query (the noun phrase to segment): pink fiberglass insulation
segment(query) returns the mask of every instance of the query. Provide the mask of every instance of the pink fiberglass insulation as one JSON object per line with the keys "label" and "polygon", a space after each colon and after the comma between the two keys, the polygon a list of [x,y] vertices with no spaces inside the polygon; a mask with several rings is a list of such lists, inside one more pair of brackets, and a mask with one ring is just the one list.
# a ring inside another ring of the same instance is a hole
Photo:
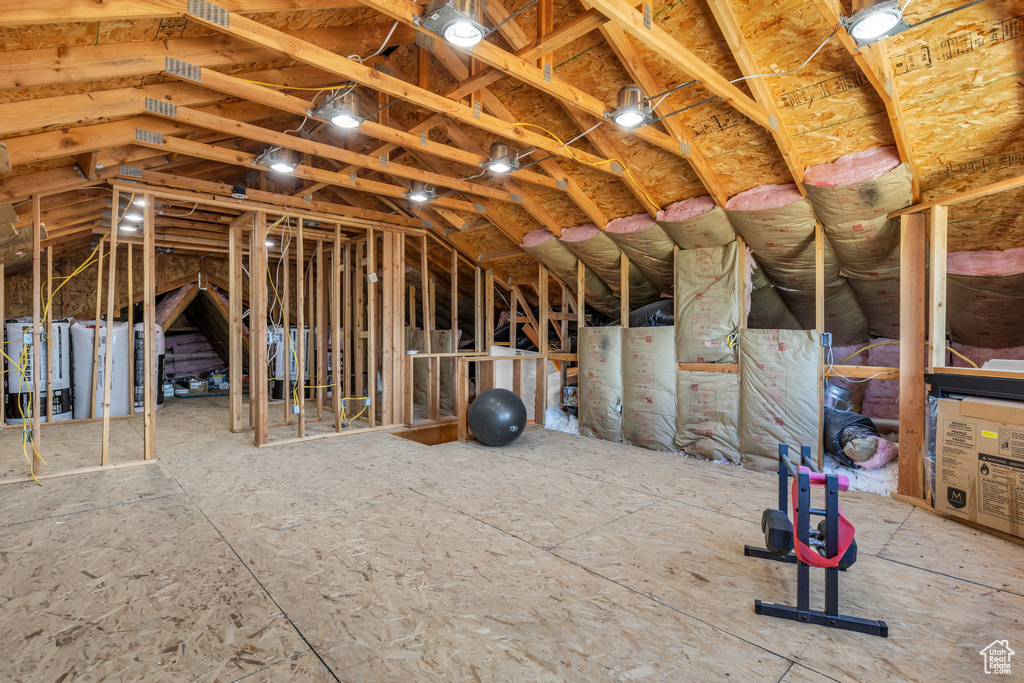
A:
{"label": "pink fiberglass insulation", "polygon": [[[980,367],[987,361],[996,359],[1024,360],[1024,346],[994,349],[990,348],[980,348],[954,342],[951,347],[968,358]],[[947,352],[947,356],[950,360],[949,365],[956,367],[972,367],[967,362],[953,354]]]}
{"label": "pink fiberglass insulation", "polygon": [[804,182],[813,185],[831,187],[861,183],[874,178],[894,169],[901,164],[898,152],[894,146],[872,148],[844,155],[833,162],[820,164],[808,167],[805,172]]}
{"label": "pink fiberglass insulation", "polygon": [[[622,253],[614,241],[594,224],[589,223],[583,225],[564,229],[559,241],[588,266],[603,281],[613,290],[618,290],[620,286]],[[642,272],[638,266],[631,261],[628,268],[629,296],[629,304],[632,309],[647,304],[659,299],[659,291]]]}
{"label": "pink fiberglass insulation", "polygon": [[593,237],[601,232],[600,228],[596,225],[592,223],[588,223],[578,226],[566,228],[561,233],[560,239],[567,242],[582,241]]}
{"label": "pink fiberglass insulation", "polygon": [[782,208],[804,198],[794,183],[780,185],[761,185],[737,194],[727,201],[726,208],[733,211],[761,211]]}
{"label": "pink fiberglass insulation", "polygon": [[951,337],[958,342],[981,348],[1006,348],[1024,345],[1024,247],[1000,251],[953,252],[947,256],[947,313]]}
{"label": "pink fiberglass insulation", "polygon": [[684,249],[715,247],[724,246],[735,239],[735,232],[723,209],[717,206],[711,196],[705,195],[674,203],[657,213],[656,220],[665,233],[679,246]]}
{"label": "pink fiberglass insulation", "polygon": [[610,233],[630,233],[643,231],[656,225],[656,221],[646,213],[641,213],[630,216],[622,217],[611,220],[606,227],[606,231]]}
{"label": "pink fiberglass insulation", "polygon": [[692,198],[673,203],[662,210],[656,215],[656,221],[660,222],[665,221],[683,221],[698,217],[712,210],[717,205],[712,197],[708,195]]}
{"label": "pink fiberglass insulation", "polygon": [[604,233],[612,239],[619,248],[640,270],[660,292],[667,295],[673,293],[674,283],[674,256],[675,244],[666,232],[647,214],[638,214],[619,218],[609,221]]}
{"label": "pink fiberglass insulation", "polygon": [[1024,247],[1010,249],[1003,251],[966,251],[949,253],[947,259],[947,275],[955,275],[993,277],[1018,274],[1024,272]]}
{"label": "pink fiberglass insulation", "polygon": [[524,236],[521,246],[524,247],[536,246],[544,243],[550,240],[555,239],[555,235],[545,229],[542,228],[531,231]]}

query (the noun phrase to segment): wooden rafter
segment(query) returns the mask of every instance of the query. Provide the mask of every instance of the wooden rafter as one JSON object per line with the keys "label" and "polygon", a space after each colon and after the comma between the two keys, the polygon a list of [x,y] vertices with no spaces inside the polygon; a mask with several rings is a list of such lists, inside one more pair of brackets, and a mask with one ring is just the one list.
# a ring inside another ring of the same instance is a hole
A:
{"label": "wooden rafter", "polygon": [[[746,81],[759,105],[767,112],[769,119],[768,130],[772,136],[798,188],[804,194],[803,185],[804,166],[769,86],[764,78],[751,78]],[[744,36],[738,20],[728,2],[724,0],[706,0],[744,77],[763,73]]]}
{"label": "wooden rafter", "polygon": [[[188,5],[187,0],[132,0],[128,2],[97,2],[93,0],[60,0],[52,2],[19,2],[12,6],[5,5],[0,14],[0,26],[11,26],[65,22],[69,21],[86,22],[121,20],[155,19],[184,15]],[[265,12],[296,11],[296,0],[222,0],[221,6],[230,11],[254,13]],[[301,9],[309,11],[350,8],[360,6],[353,0],[302,0]]]}
{"label": "wooden rafter", "polygon": [[834,3],[827,0],[812,0],[828,24],[836,28],[838,37],[883,102],[901,160],[909,165],[912,175],[912,189],[914,202],[919,202],[921,198],[920,171],[914,151],[902,105],[895,84],[895,79],[884,41],[878,41],[864,48],[858,48],[853,38],[839,22],[841,13]]}
{"label": "wooden rafter", "polygon": [[467,105],[456,102],[310,44],[287,36],[276,30],[240,15],[230,14],[230,20],[223,25],[203,17],[189,13],[187,18],[212,29],[218,30],[251,43],[264,45],[312,66],[408,102],[414,105],[518,142],[524,145],[531,145],[564,158],[583,161],[615,176],[610,164],[582,150],[564,147],[547,137],[477,111]]}

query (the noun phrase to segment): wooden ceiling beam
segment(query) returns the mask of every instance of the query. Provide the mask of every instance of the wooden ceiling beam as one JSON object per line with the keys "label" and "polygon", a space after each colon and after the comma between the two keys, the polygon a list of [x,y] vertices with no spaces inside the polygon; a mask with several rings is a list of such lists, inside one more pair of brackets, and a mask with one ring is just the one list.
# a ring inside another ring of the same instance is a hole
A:
{"label": "wooden ceiling beam", "polygon": [[514,202],[512,195],[499,189],[462,180],[455,177],[433,173],[391,162],[384,167],[380,158],[349,151],[339,147],[296,136],[283,133],[184,107],[168,107],[159,101],[150,101],[149,110],[156,115],[190,125],[217,131],[231,135],[282,147],[291,150],[374,170],[385,168],[388,174],[413,180],[421,180],[426,183],[504,202]]}
{"label": "wooden ceiling beam", "polygon": [[[240,97],[300,116],[306,116],[313,107],[312,102],[234,77],[201,68],[198,81],[203,86],[236,97]],[[421,136],[419,130],[402,131],[370,121],[363,121],[356,132],[401,147],[410,148],[445,159],[474,167],[486,161],[486,157],[435,142]],[[560,190],[556,180],[544,175],[527,171],[519,171],[511,175],[526,182]],[[388,152],[377,150],[369,156],[377,157]],[[173,72],[164,72],[170,76],[177,77]]]}
{"label": "wooden ceiling beam", "polygon": [[[785,123],[770,87],[764,78],[753,78],[745,80],[759,105],[768,113],[769,120],[775,124],[767,127],[780,151],[790,173],[801,193],[806,194],[803,187],[803,178],[805,166]],[[726,0],[706,0],[737,64],[744,76],[751,76],[763,73],[756,58],[751,51],[735,14]]]}
{"label": "wooden ceiling beam", "polygon": [[[144,129],[165,135],[179,135],[196,131],[198,129],[152,116],[143,116],[134,118],[64,130],[52,131],[5,139],[11,158],[12,164],[17,165],[88,152],[96,149],[105,150],[134,144],[136,129]],[[200,109],[200,111],[213,111],[230,118],[243,121],[252,121],[268,118],[268,107],[250,102],[231,102],[223,105]],[[126,157],[106,158],[102,152],[99,160],[101,166],[108,167],[125,161]]]}
{"label": "wooden ceiling beam", "polygon": [[[19,2],[6,4],[0,12],[0,26],[15,26],[35,24],[150,19],[181,16],[185,15],[188,5],[187,0],[122,0],[114,2],[98,2],[94,0],[52,0],[45,2]],[[255,13],[304,10],[309,11],[341,9],[359,7],[359,3],[353,0],[302,0],[301,4],[293,0],[222,0],[221,6],[233,12]]]}
{"label": "wooden ceiling beam", "polygon": [[912,175],[912,190],[914,202],[920,202],[921,196],[920,168],[915,154],[902,104],[895,83],[895,78],[884,41],[878,41],[864,48],[858,48],[855,41],[845,28],[840,25],[840,9],[827,0],[811,0],[821,13],[827,24],[834,27],[840,40],[883,102],[901,160],[909,165]]}
{"label": "wooden ceiling beam", "polygon": [[[257,155],[241,151],[212,146],[168,136],[154,136],[152,132],[139,130],[136,143],[141,146],[159,150],[175,152],[190,156],[268,172],[268,169],[254,165]],[[405,188],[380,182],[357,178],[353,181],[351,176],[302,165],[297,165],[292,175],[301,179],[327,182],[331,184],[379,195],[402,198]],[[447,197],[438,197],[433,203],[450,208],[473,213],[487,213],[476,204]]]}
{"label": "wooden ceiling beam", "polygon": [[[415,106],[438,113],[526,146],[534,146],[560,157],[591,164],[599,170],[616,176],[610,163],[581,150],[561,145],[552,139],[487,114],[480,113],[472,108],[378,71],[305,42],[291,38],[274,29],[242,16],[233,14],[223,23],[212,21],[204,16],[187,13],[189,19],[209,28],[215,29],[249,42],[269,47],[300,61],[394,97],[404,100]],[[204,2],[205,8],[216,14],[217,6]],[[417,5],[410,6],[422,11]]]}
{"label": "wooden ceiling beam", "polygon": [[[469,50],[454,50],[459,53],[464,53],[558,100],[579,108],[601,121],[612,111],[604,102],[564,82],[554,78],[532,64],[486,41],[482,41]],[[427,36],[436,37],[434,33],[413,22],[412,16],[423,14],[424,9],[408,0],[361,0],[367,5],[416,29]],[[650,126],[643,126],[627,132],[672,154],[686,158],[688,151],[666,134]],[[750,102],[754,108],[758,108],[758,104],[729,84],[719,74],[702,63],[704,70],[713,74],[731,89]],[[614,175],[619,164],[602,158],[601,164],[594,167]],[[435,56],[442,58],[446,51],[454,51],[447,44],[435,40],[434,49]],[[551,152],[551,144],[544,146],[532,141],[528,143]],[[594,161],[592,157],[587,159],[588,165]],[[673,39],[682,50],[682,45]],[[551,142],[551,138],[541,138]]]}
{"label": "wooden ceiling beam", "polygon": [[[706,155],[687,128],[676,117],[661,118],[661,123],[672,137],[678,140],[688,150],[687,161],[710,195],[718,205],[724,207],[728,198],[720,177],[711,167]],[[605,25],[600,29],[604,37],[626,71],[648,97],[662,92],[665,88],[659,84],[637,51],[629,41],[626,32],[618,25]],[[656,114],[663,116],[672,112],[669,106],[670,98],[664,98],[655,109]]]}
{"label": "wooden ceiling beam", "polygon": [[[350,206],[315,200],[306,201],[305,198],[247,188],[247,194],[252,203],[258,203],[262,205],[271,205],[285,212],[290,208],[298,210],[330,215],[336,214],[341,218],[353,218],[411,227],[422,227],[422,220],[376,211],[370,211]],[[195,198],[204,198],[212,197],[227,200],[231,189],[217,182],[199,180],[175,175],[143,170],[140,177],[143,182],[198,193]]]}
{"label": "wooden ceiling beam", "polygon": [[[277,53],[218,35],[204,37],[76,46],[0,52],[0,89],[48,86],[116,78],[142,77],[160,73],[164,69],[166,57],[171,57],[204,67],[219,67],[237,64],[267,62],[281,59]],[[379,47],[391,28],[391,23],[381,23],[283,31],[287,34],[339,54],[356,54],[373,50]],[[388,41],[388,47],[412,44],[415,34],[412,29],[399,26]]]}
{"label": "wooden ceiling beam", "polygon": [[769,129],[773,128],[770,117],[764,108],[724,78],[718,71],[701,60],[674,37],[651,20],[646,21],[649,27],[645,26],[644,16],[623,0],[587,0],[591,5],[683,72],[700,82],[703,87],[728,102],[739,111],[763,127]]}

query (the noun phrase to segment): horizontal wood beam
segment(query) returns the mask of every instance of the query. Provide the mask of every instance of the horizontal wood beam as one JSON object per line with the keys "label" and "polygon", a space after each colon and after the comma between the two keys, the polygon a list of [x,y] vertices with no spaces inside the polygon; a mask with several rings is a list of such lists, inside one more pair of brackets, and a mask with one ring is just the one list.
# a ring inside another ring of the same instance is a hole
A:
{"label": "horizontal wood beam", "polygon": [[939,205],[953,205],[982,198],[994,194],[1015,189],[1024,186],[1024,174],[1022,174],[980,187],[941,197],[917,204],[892,212],[888,216],[893,217],[925,211]]}
{"label": "horizontal wood beam", "polygon": [[[93,0],[49,0],[45,2],[26,2],[6,3],[0,13],[0,26],[13,26],[34,24],[149,19],[183,16],[187,10],[188,0],[121,0],[109,2]],[[309,11],[338,9],[358,7],[359,2],[351,0],[304,0],[300,3],[295,0],[223,0],[220,5],[231,11],[254,13],[304,10]]]}
{"label": "horizontal wood beam", "polygon": [[516,203],[510,192],[444,175],[388,161],[385,166],[381,159],[349,151],[340,147],[296,136],[283,133],[184,107],[166,106],[163,102],[148,100],[147,109],[155,115],[192,125],[222,132],[233,136],[280,146],[295,151],[330,159],[368,169],[386,171],[389,175],[401,177],[501,201]]}
{"label": "horizontal wood beam", "polygon": [[773,123],[764,108],[728,81],[715,69],[700,59],[677,39],[651,20],[645,25],[644,15],[623,0],[587,0],[589,4],[620,26],[643,44],[684,73],[699,81],[703,87],[730,103],[736,109],[766,129],[774,129]]}
{"label": "horizontal wood beam", "polygon": [[[399,79],[294,38],[243,16],[232,14],[223,23],[212,21],[204,16],[187,13],[189,19],[209,28],[223,32],[243,40],[268,47],[310,65],[433,112],[439,113],[492,134],[506,138],[524,146],[534,146],[557,156],[585,163],[608,174],[617,175],[611,163],[579,149],[561,145],[549,137],[534,132],[523,126],[507,122],[435,93],[417,87]],[[218,7],[206,2],[205,7],[214,13]]]}
{"label": "horizontal wood beam", "polygon": [[[262,48],[239,42],[218,34],[213,36],[107,44],[53,47],[29,50],[13,50],[0,53],[0,89],[54,85],[117,78],[141,77],[156,74],[163,70],[167,56],[205,67],[218,67],[236,64],[267,62],[279,59],[277,54]],[[339,54],[359,54],[379,48],[392,26],[387,23],[369,24],[283,31],[288,34]],[[388,47],[412,44],[415,34],[411,28],[399,26],[388,41]]]}

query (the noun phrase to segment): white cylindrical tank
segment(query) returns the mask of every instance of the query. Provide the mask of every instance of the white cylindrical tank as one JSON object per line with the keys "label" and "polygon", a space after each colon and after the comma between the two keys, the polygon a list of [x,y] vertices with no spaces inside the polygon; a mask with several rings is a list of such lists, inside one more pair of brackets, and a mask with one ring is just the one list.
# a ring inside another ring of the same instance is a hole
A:
{"label": "white cylindrical tank", "polygon": [[[47,401],[53,401],[53,421],[63,421],[72,419],[70,324],[67,320],[50,322],[50,332],[41,336],[41,351],[38,364],[41,411],[40,416],[41,421],[48,421]],[[6,321],[4,328],[6,343],[4,347],[5,352],[12,360],[21,362],[23,352],[25,359],[24,367],[20,369],[16,363],[6,362],[5,378],[7,389],[5,396],[4,416],[7,423],[20,425],[32,415],[31,405],[33,356],[31,343],[26,347],[24,343],[27,334],[31,338],[32,318],[20,318]],[[49,378],[46,371],[48,360],[51,364]],[[52,384],[52,393],[48,384],[48,378]]]}
{"label": "white cylindrical tank", "polygon": [[[71,326],[73,369],[72,373],[74,417],[80,419],[92,417],[93,400],[96,405],[96,417],[104,415],[103,397],[106,344],[111,336],[112,364],[110,402],[110,416],[128,415],[131,411],[132,396],[129,369],[129,349],[130,331],[126,322],[115,322],[110,328],[112,334],[108,335],[107,322],[100,322],[99,352],[94,373],[93,368],[93,350],[96,327],[95,321],[76,321]],[[99,381],[94,381],[94,374],[99,376]]]}
{"label": "white cylindrical tank", "polygon": [[[145,369],[144,365],[145,329],[145,323],[139,322],[134,325],[133,345],[134,363],[133,391],[135,412],[142,412],[144,408],[144,381]],[[155,362],[156,388],[156,409],[161,408],[164,402],[164,397],[162,389],[165,363],[165,342],[163,328],[159,325],[155,325],[155,334],[156,356]]]}

